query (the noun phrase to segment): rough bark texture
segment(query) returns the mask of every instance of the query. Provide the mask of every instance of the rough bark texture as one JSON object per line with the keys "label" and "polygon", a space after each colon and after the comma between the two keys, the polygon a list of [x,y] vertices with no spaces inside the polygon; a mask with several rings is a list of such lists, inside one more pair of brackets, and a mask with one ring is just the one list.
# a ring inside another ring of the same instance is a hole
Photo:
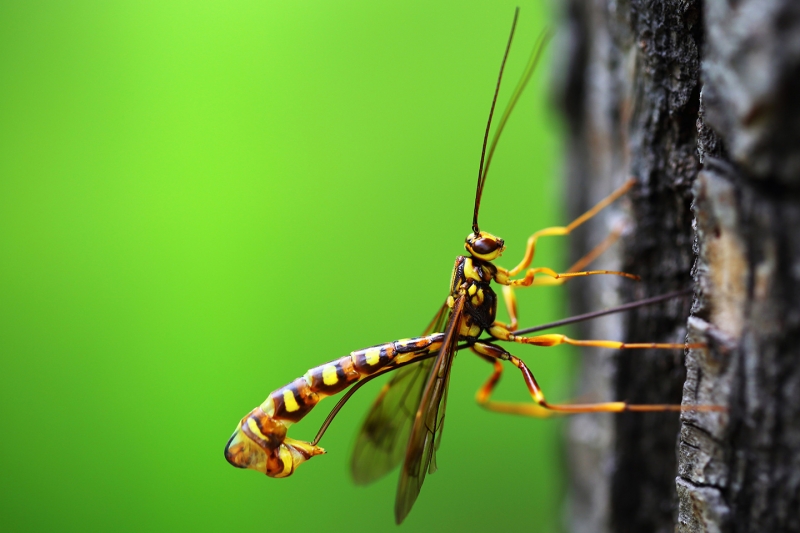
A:
{"label": "rough bark texture", "polygon": [[629,196],[573,238],[576,257],[601,240],[614,225],[626,224],[625,238],[595,266],[626,270],[644,277],[638,284],[597,279],[571,285],[574,311],[581,312],[694,286],[695,300],[676,301],[586,325],[580,333],[586,338],[619,338],[631,341],[681,342],[687,336],[710,347],[687,354],[659,351],[586,354],[581,392],[602,399],[623,399],[633,403],[679,403],[723,405],[729,411],[575,417],[570,427],[572,478],[569,530],[579,532],[800,531],[800,226],[800,3],[795,0],[653,1],[574,0],[569,3],[566,72],[562,95],[570,127],[569,196],[572,211],[577,215],[634,175],[640,182]]}

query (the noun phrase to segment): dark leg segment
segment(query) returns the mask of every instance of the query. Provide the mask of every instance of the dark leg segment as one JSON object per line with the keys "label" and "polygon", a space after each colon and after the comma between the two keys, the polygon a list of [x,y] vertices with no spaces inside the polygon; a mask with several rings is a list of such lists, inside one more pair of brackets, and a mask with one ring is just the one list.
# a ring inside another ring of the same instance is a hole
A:
{"label": "dark leg segment", "polygon": [[473,347],[472,350],[480,357],[493,365],[493,373],[482,387],[476,392],[476,402],[482,407],[490,411],[508,414],[512,414],[542,418],[546,418],[558,414],[535,403],[506,402],[502,402],[491,400],[490,397],[502,374],[503,366],[500,359],[486,356],[481,353]]}
{"label": "dark leg segment", "polygon": [[[625,402],[606,402],[582,404],[553,404],[546,401],[545,397],[534,376],[522,360],[496,345],[484,342],[476,342],[472,347],[473,351],[488,361],[492,362],[494,369],[493,373],[481,389],[477,392],[476,398],[479,404],[494,411],[532,416],[549,416],[542,414],[542,410],[568,414],[602,412],[612,412],[635,411],[640,412],[687,411],[724,411],[724,407],[711,405],[696,405],[654,404],[650,405],[632,404]],[[536,405],[540,409],[535,409],[529,404],[517,404],[493,402],[489,399],[502,373],[502,366],[499,361],[509,361],[520,370],[530,394]]]}

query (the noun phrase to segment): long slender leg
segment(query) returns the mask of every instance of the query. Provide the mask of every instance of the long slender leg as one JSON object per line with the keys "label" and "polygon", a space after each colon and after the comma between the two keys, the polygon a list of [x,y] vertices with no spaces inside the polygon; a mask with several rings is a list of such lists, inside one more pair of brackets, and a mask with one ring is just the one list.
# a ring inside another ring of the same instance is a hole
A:
{"label": "long slender leg", "polygon": [[546,236],[564,236],[569,234],[576,228],[594,216],[604,208],[626,193],[636,182],[636,178],[631,178],[619,188],[582,215],[566,226],[561,226],[545,228],[534,233],[528,240],[525,254],[521,262],[515,267],[509,271],[509,276],[515,276],[527,268],[533,259],[538,238]]}
{"label": "long slender leg", "polygon": [[575,340],[561,334],[548,334],[529,337],[518,336],[511,334],[506,340],[520,343],[546,347],[555,346],[561,344],[567,344],[577,346],[619,349],[682,349],[687,348],[694,349],[707,347],[704,343],[626,343],[618,341],[606,340]]}
{"label": "long slender leg", "polygon": [[496,320],[488,331],[494,338],[524,344],[531,344],[546,347],[567,344],[578,346],[595,347],[618,349],[682,349],[687,348],[694,349],[707,347],[702,343],[624,343],[619,341],[605,340],[578,340],[572,339],[562,334],[547,334],[529,337],[514,335],[513,332],[518,328],[518,319],[516,298],[511,285],[503,285],[503,292],[504,299],[511,323],[505,324]]}
{"label": "long slender leg", "polygon": [[510,324],[505,324],[496,320],[495,320],[494,324],[504,328],[509,331],[514,331],[518,328],[517,305],[516,297],[512,287],[508,285],[502,285],[503,293],[503,298],[510,321]]}
{"label": "long slender leg", "polygon": [[[507,280],[507,284],[514,286],[531,286],[534,282],[535,274],[544,274],[558,280],[565,280],[569,278],[589,276],[592,275],[616,275],[639,281],[640,277],[633,274],[617,271],[601,270],[573,272],[558,273],[551,269],[546,267],[530,268],[523,278],[515,280]],[[501,278],[497,280],[505,285],[504,280]]]}
{"label": "long slender leg", "polygon": [[644,404],[630,404],[626,402],[606,402],[582,404],[554,404],[547,402],[543,393],[534,376],[522,360],[496,345],[483,342],[476,342],[471,349],[486,359],[495,361],[493,374],[477,394],[478,403],[489,409],[508,413],[540,416],[540,410],[526,409],[522,403],[516,406],[499,402],[491,402],[490,396],[500,377],[501,372],[498,368],[501,361],[509,361],[520,370],[530,394],[536,405],[542,409],[559,413],[574,414],[578,413],[634,411],[643,412],[684,411],[724,411],[725,407],[713,405]]}
{"label": "long slender leg", "polygon": [[[616,224],[606,238],[585,255],[579,259],[564,272],[569,273],[579,272],[583,270],[616,242],[622,234],[624,228],[624,224]],[[563,276],[559,278],[545,277],[536,278],[530,286],[547,286],[562,285],[571,279]]]}
{"label": "long slender leg", "polygon": [[578,340],[570,338],[562,334],[547,334],[528,337],[515,335],[503,323],[495,322],[488,331],[495,338],[508,341],[545,347],[555,346],[561,344],[567,344],[577,346],[619,349],[682,349],[687,348],[694,349],[707,347],[704,343],[627,343],[610,340]]}
{"label": "long slender leg", "polygon": [[476,393],[476,402],[482,407],[490,411],[508,414],[512,414],[542,418],[552,417],[556,414],[554,411],[546,409],[535,403],[507,402],[503,402],[491,400],[490,397],[502,374],[503,366],[499,358],[491,357],[484,355],[474,348],[471,349],[480,357],[493,365],[493,372],[486,382]]}
{"label": "long slender leg", "polygon": [[[573,273],[581,271],[585,268],[618,240],[621,235],[624,228],[623,224],[617,224],[605,239],[588,253],[577,261],[566,270],[566,273]],[[514,331],[518,328],[516,299],[512,285],[502,285],[504,300],[510,319],[510,324],[506,325],[510,331]],[[563,277],[557,278],[548,277],[534,279],[532,286],[556,285],[560,285],[572,278]]]}

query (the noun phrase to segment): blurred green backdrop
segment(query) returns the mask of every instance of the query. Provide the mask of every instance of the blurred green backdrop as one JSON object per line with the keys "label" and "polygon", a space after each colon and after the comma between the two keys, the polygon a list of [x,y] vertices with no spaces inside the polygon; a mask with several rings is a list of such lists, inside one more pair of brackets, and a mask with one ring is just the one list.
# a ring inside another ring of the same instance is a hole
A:
{"label": "blurred green backdrop", "polygon": [[[445,297],[452,264],[469,230],[482,132],[515,4],[523,7],[500,106],[501,110],[539,33],[555,16],[544,2],[279,2],[265,0],[213,2],[3,2],[0,6],[0,330],[2,417],[2,530],[7,531],[216,531],[223,530],[392,531],[396,474],[369,488],[353,487],[346,469],[353,438],[379,384],[358,393],[322,441],[330,454],[313,460],[289,479],[276,480],[230,467],[223,458],[223,446],[239,419],[274,390],[312,367],[355,349],[420,333]],[[467,352],[456,359],[438,474],[429,477],[404,527],[408,530],[559,531],[564,487],[560,423],[492,414],[477,408],[472,398],[491,368]],[[508,239],[507,267],[518,262],[526,237],[538,227],[563,223],[559,177],[559,127],[547,98],[554,46],[503,136],[484,194],[482,227]],[[571,361],[567,350],[512,348],[530,363],[551,399],[568,397]],[[519,293],[523,327],[565,315],[562,288]],[[310,440],[333,402],[328,400],[290,434]],[[509,369],[497,395],[501,399],[528,399],[518,374]],[[543,242],[536,263],[563,268],[562,241]]]}

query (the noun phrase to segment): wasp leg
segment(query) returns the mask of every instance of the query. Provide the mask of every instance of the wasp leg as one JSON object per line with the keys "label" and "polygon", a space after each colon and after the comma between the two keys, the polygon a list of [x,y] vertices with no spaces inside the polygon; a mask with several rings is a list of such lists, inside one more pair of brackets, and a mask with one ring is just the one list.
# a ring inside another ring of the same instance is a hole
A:
{"label": "wasp leg", "polygon": [[[580,404],[554,404],[547,402],[541,389],[532,373],[522,360],[496,345],[484,342],[476,342],[471,349],[489,361],[493,360],[494,372],[488,381],[479,391],[477,395],[478,403],[492,410],[508,413],[535,416],[541,416],[541,411],[570,414],[600,412],[613,412],[636,411],[640,412],[685,411],[725,411],[725,407],[714,405],[643,404],[630,404],[626,402],[607,402]],[[502,402],[490,402],[489,397],[494,387],[499,380],[501,373],[498,369],[501,361],[509,361],[520,370],[530,394],[539,410],[523,408],[526,404],[513,404]]]}
{"label": "wasp leg", "polygon": [[548,236],[564,236],[570,234],[572,230],[596,215],[596,214],[623,195],[636,183],[636,178],[631,178],[623,185],[582,215],[566,226],[561,226],[545,228],[534,233],[528,240],[525,254],[521,262],[515,267],[509,271],[509,276],[515,276],[527,268],[533,259],[538,238]]}
{"label": "wasp leg", "polygon": [[510,319],[510,323],[506,324],[496,320],[493,324],[494,325],[504,328],[509,331],[514,331],[518,328],[517,305],[515,294],[512,287],[509,285],[502,285],[503,293],[503,299]]}
{"label": "wasp leg", "polygon": [[[505,279],[500,275],[496,276],[497,281],[503,285],[522,286],[530,286],[534,284],[536,274],[544,274],[555,280],[555,283],[546,283],[549,284],[560,284],[570,278],[594,275],[615,275],[625,277],[637,281],[641,279],[638,275],[618,271],[602,270],[558,273],[551,269],[546,267],[533,268],[528,270],[523,278],[515,280]],[[499,268],[498,274],[502,273]]]}
{"label": "wasp leg", "polygon": [[[615,243],[621,237],[625,225],[620,223],[615,226],[602,242],[597,245],[589,252],[578,260],[564,272],[571,273],[582,271],[590,264]],[[567,282],[571,278],[563,277],[557,278],[547,277],[535,279],[530,286],[550,286],[561,285]]]}
{"label": "wasp leg", "polygon": [[503,286],[504,301],[511,321],[508,325],[496,320],[488,330],[489,334],[495,338],[502,340],[545,347],[555,346],[561,344],[568,344],[577,346],[619,349],[699,349],[707,347],[705,343],[624,343],[619,341],[603,340],[580,340],[572,339],[562,334],[547,334],[529,337],[514,335],[513,332],[518,328],[517,306],[514,292],[510,286]]}
{"label": "wasp leg", "polygon": [[609,340],[580,340],[572,339],[562,334],[547,334],[528,337],[514,335],[510,329],[501,323],[495,322],[488,330],[493,337],[502,340],[545,347],[567,344],[576,346],[618,349],[682,349],[686,348],[697,349],[706,347],[705,343],[627,343]]}
{"label": "wasp leg", "polygon": [[[476,392],[476,402],[482,407],[488,410],[508,414],[512,414],[542,418],[554,416],[555,412],[544,408],[535,403],[507,402],[502,402],[491,400],[490,397],[502,374],[503,366],[499,357],[492,357],[485,355],[473,346],[471,350],[480,357],[493,365],[493,373],[482,387]],[[488,345],[494,348],[499,348],[492,345]]]}
{"label": "wasp leg", "polygon": [[609,348],[616,349],[682,349],[686,348],[695,349],[707,347],[704,343],[626,343],[617,341],[605,340],[575,340],[561,334],[548,334],[530,337],[523,337],[510,334],[507,340],[521,343],[547,347],[562,344],[568,344],[576,346]]}

